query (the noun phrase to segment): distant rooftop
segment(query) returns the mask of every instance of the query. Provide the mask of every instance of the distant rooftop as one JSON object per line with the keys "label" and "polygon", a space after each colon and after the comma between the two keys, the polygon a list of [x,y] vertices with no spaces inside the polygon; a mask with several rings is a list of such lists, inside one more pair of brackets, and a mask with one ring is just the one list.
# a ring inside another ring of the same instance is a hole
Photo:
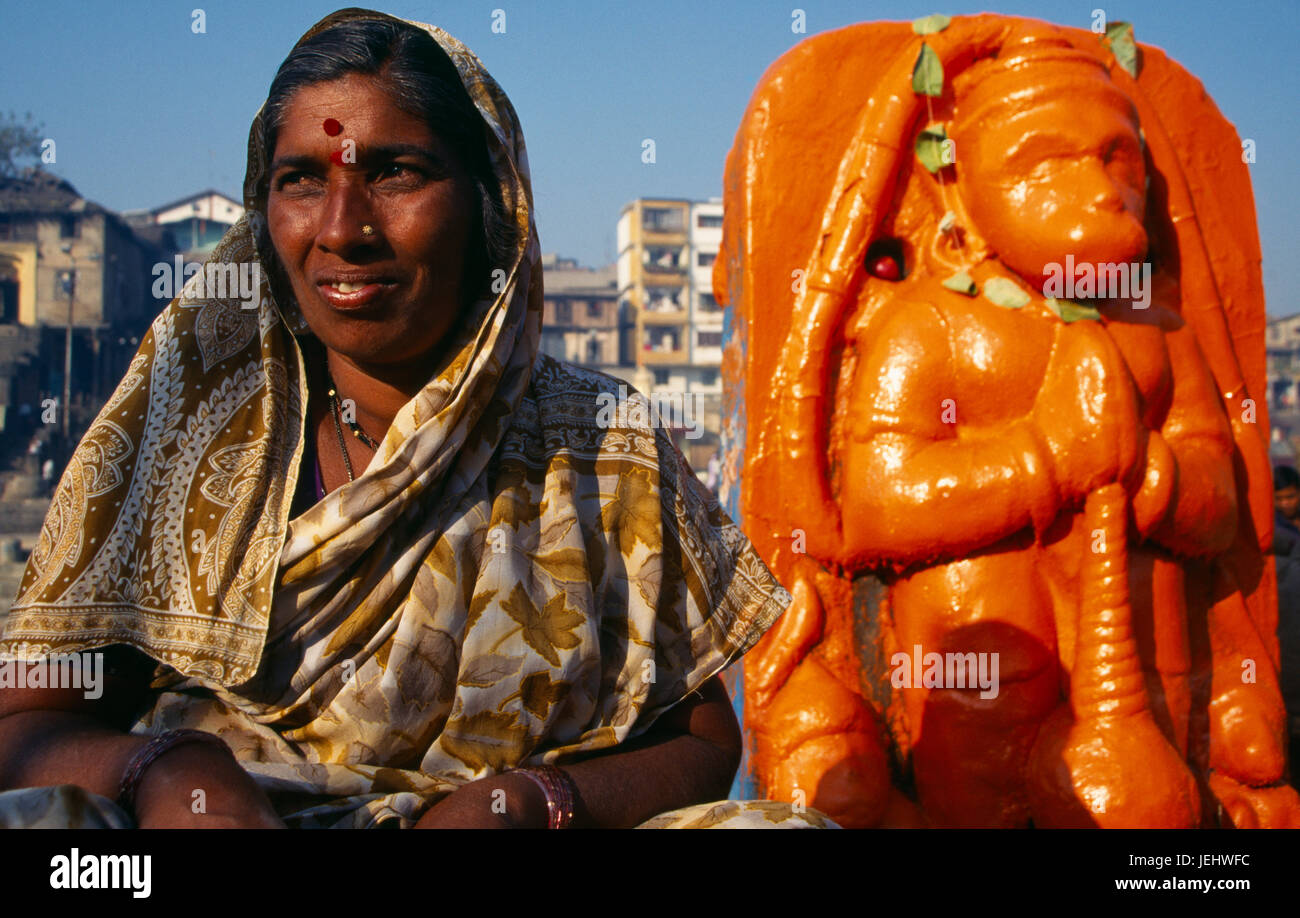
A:
{"label": "distant rooftop", "polygon": [[544,253],[541,260],[544,271],[544,288],[547,294],[593,295],[604,294],[613,295],[617,294],[617,266],[612,264],[597,268],[578,266],[576,259],[563,258],[554,253]]}
{"label": "distant rooftop", "polygon": [[177,207],[213,196],[220,198],[243,209],[242,201],[215,189],[210,188],[150,209],[149,213],[156,216]]}
{"label": "distant rooftop", "polygon": [[39,169],[27,169],[21,176],[0,178],[0,212],[17,214],[22,213],[56,213],[99,212],[105,209],[84,199],[68,181],[57,176]]}

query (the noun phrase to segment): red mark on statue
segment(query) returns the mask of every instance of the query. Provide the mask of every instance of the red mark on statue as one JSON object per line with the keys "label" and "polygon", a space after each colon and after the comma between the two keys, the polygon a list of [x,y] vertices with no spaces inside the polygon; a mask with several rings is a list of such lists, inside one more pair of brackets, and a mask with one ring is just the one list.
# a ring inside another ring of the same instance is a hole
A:
{"label": "red mark on statue", "polygon": [[344,164],[343,159],[343,152],[339,150],[331,153],[330,158],[333,163],[341,166]]}
{"label": "red mark on statue", "polygon": [[887,255],[882,255],[872,261],[869,267],[869,272],[874,276],[883,280],[896,281],[900,279],[901,273],[898,262],[893,258]]}
{"label": "red mark on statue", "polygon": [[327,118],[323,124],[323,129],[326,134],[330,136],[336,136],[342,132],[342,124],[337,120],[333,118]]}

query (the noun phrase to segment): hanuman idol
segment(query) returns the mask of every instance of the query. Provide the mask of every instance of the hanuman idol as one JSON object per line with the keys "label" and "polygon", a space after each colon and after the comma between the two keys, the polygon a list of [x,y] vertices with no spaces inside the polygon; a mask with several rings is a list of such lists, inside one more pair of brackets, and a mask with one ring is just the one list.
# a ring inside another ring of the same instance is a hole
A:
{"label": "hanuman idol", "polygon": [[715,291],[732,318],[724,369],[730,388],[729,475],[747,531],[795,601],[744,664],[744,712],[753,775],[763,796],[806,802],[847,826],[1300,826],[1300,799],[1286,781],[1286,721],[1280,696],[1263,346],[1264,304],[1251,186],[1241,142],[1193,76],[1121,28],[1099,35],[1018,18],[987,15],[853,26],[805,40],[772,66],[755,92],[727,161],[724,249],[715,269]]}

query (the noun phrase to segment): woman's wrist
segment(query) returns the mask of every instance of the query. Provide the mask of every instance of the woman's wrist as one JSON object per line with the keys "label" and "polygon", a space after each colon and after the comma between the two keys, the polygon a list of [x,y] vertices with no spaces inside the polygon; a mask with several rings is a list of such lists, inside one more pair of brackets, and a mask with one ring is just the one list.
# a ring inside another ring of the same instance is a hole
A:
{"label": "woman's wrist", "polygon": [[281,825],[264,793],[225,744],[217,742],[188,742],[175,745],[156,757],[140,778],[134,801],[133,814],[139,826],[199,827],[277,827]]}
{"label": "woman's wrist", "polygon": [[568,828],[573,824],[578,803],[578,792],[576,784],[568,774],[555,766],[543,765],[516,769],[515,773],[531,781],[543,796],[547,815],[546,827],[551,829]]}
{"label": "woman's wrist", "polygon": [[516,770],[484,778],[467,784],[435,803],[418,821],[415,828],[545,828],[548,823],[548,808],[545,793],[536,783]]}
{"label": "woman's wrist", "polygon": [[118,805],[130,812],[134,811],[139,788],[146,775],[156,762],[171,751],[183,745],[202,744],[220,748],[228,757],[234,757],[226,744],[213,734],[191,729],[181,729],[166,732],[155,737],[136,751],[124,769],[117,799]]}

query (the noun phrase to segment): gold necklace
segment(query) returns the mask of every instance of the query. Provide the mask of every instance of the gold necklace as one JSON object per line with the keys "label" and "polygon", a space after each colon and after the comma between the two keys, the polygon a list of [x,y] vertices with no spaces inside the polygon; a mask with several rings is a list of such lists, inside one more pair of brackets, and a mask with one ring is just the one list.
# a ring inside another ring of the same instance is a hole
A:
{"label": "gold necklace", "polygon": [[[327,369],[326,374],[332,417],[349,482],[355,481],[354,474],[342,429],[341,420],[341,401],[336,387]],[[356,437],[372,450],[378,451],[379,443],[367,435],[355,421],[346,421]]]}

